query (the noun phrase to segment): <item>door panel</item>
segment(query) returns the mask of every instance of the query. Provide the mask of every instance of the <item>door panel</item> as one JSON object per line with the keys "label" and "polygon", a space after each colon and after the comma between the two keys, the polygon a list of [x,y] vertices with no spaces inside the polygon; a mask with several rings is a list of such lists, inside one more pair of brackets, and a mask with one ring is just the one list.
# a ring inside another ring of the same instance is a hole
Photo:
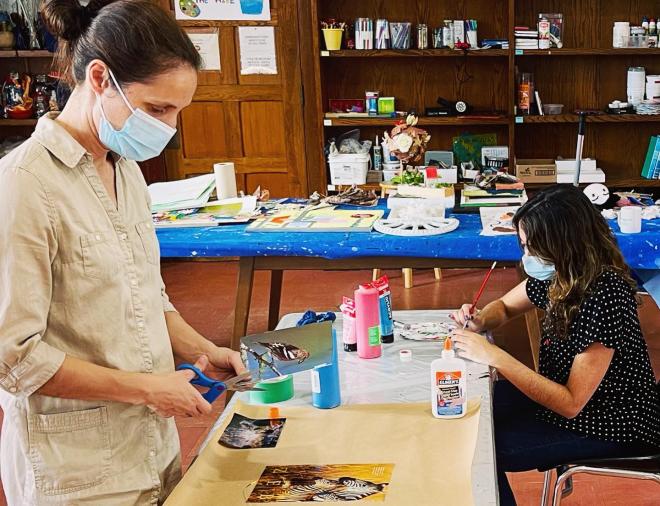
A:
{"label": "door panel", "polygon": [[[302,92],[298,30],[297,3],[305,0],[271,0],[271,22],[195,21],[179,21],[180,25],[191,31],[217,31],[220,45],[221,71],[207,71],[199,73],[197,90],[192,103],[180,116],[180,148],[167,151],[168,173],[169,178],[181,178],[211,172],[213,163],[230,160],[236,164],[238,190],[252,191],[258,186],[269,190],[274,197],[307,195],[307,179],[305,165]],[[238,24],[274,26],[278,75],[240,75],[240,51],[238,35]]]}

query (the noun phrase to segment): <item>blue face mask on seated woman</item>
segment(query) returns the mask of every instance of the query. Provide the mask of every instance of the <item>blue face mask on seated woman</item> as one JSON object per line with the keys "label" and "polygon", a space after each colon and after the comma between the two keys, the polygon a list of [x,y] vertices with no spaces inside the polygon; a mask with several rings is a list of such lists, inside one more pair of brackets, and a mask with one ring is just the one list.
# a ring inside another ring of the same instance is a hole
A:
{"label": "blue face mask on seated woman", "polygon": [[131,106],[110,69],[109,74],[114,84],[131,113],[121,130],[115,130],[106,117],[100,99],[100,95],[97,95],[101,116],[99,128],[99,138],[102,144],[110,150],[128,159],[136,161],[142,161],[156,157],[162,152],[177,130],[139,109]]}
{"label": "blue face mask on seated woman", "polygon": [[555,274],[555,268],[554,264],[545,262],[536,256],[525,254],[522,259],[524,269],[528,276],[544,281],[552,279]]}

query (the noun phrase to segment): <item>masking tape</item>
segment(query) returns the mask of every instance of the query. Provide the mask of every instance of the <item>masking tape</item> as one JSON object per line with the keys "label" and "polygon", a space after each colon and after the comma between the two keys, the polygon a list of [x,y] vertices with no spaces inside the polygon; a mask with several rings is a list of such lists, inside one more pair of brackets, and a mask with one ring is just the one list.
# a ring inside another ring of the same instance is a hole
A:
{"label": "masking tape", "polygon": [[285,376],[279,377],[257,383],[256,387],[263,389],[262,391],[250,391],[250,402],[266,404],[286,401],[292,398],[294,394],[293,379],[291,375],[287,375]]}

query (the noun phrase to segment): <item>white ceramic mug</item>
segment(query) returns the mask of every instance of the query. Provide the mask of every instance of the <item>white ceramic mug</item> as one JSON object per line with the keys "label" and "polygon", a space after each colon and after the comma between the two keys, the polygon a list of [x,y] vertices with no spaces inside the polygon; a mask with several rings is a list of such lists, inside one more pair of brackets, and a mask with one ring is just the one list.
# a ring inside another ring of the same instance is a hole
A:
{"label": "white ceramic mug", "polygon": [[622,233],[632,234],[641,232],[642,211],[641,207],[632,206],[621,207],[618,218],[618,223]]}

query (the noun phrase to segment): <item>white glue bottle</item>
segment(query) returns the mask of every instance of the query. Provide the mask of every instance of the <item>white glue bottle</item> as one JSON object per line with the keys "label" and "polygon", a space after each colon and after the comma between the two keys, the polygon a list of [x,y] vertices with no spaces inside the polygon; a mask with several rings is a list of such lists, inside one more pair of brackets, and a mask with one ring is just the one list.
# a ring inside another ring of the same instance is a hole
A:
{"label": "white glue bottle", "polygon": [[431,363],[431,399],[432,413],[434,417],[444,419],[459,418],[465,415],[467,407],[467,371],[465,361],[456,357],[452,345],[451,339],[447,337],[444,343],[444,348],[442,352],[442,357],[435,360]]}

